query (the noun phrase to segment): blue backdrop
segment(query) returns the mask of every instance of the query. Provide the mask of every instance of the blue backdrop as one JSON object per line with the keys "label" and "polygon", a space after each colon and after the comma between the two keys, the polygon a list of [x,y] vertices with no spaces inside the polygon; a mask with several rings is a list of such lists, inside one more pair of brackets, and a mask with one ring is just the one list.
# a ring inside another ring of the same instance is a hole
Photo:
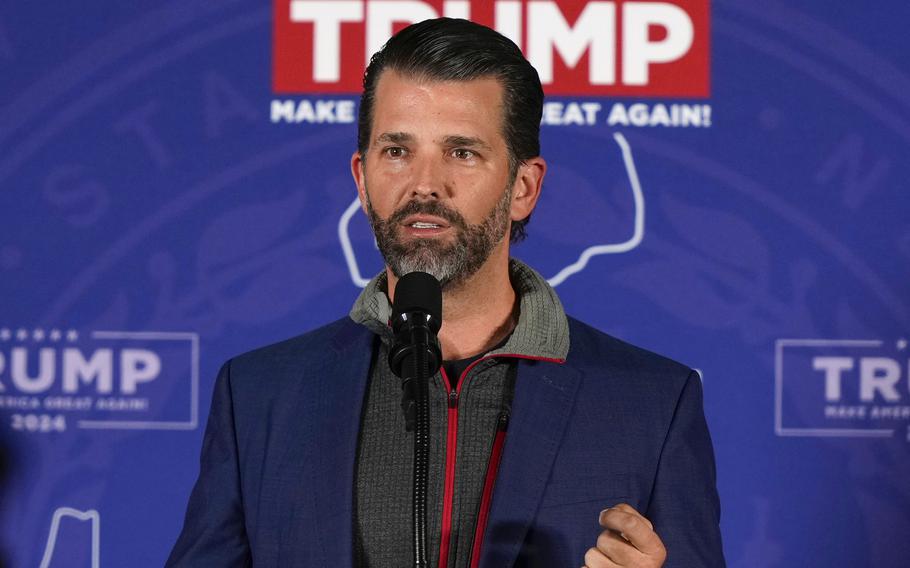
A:
{"label": "blue backdrop", "polygon": [[[180,1],[170,2],[19,2],[0,5],[0,556],[11,567],[161,566],[177,535],[193,480],[215,372],[226,357],[324,324],[348,312],[360,282],[381,268],[365,217],[351,206],[356,193],[347,167],[357,128],[345,118],[353,94],[284,94],[272,92],[273,5],[263,0]],[[870,4],[813,0],[796,3],[715,0],[710,12],[710,96],[704,99],[553,97],[555,103],[587,102],[602,105],[593,124],[552,124],[570,120],[554,105],[542,131],[543,152],[551,167],[527,240],[514,251],[554,282],[568,311],[612,334],[685,362],[703,373],[706,411],[717,454],[727,562],[735,567],[910,566],[910,349],[910,187],[910,45],[906,31],[910,5],[892,0]],[[639,125],[621,118],[637,102],[653,120],[659,104],[683,104],[702,114],[690,126]],[[273,101],[290,101],[305,120],[300,101],[333,101],[332,123],[292,122],[275,115]]]}

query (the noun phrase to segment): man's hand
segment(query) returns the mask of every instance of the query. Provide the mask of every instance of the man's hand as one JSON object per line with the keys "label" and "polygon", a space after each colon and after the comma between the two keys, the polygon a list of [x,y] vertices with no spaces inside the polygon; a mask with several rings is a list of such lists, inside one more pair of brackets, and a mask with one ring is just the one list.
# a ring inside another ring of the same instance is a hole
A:
{"label": "man's hand", "polygon": [[666,550],[661,540],[654,531],[652,523],[627,504],[623,503],[601,512],[599,522],[605,529],[599,536],[595,547],[590,548],[585,555],[585,568],[610,568],[623,567],[646,568],[661,568],[666,558]]}

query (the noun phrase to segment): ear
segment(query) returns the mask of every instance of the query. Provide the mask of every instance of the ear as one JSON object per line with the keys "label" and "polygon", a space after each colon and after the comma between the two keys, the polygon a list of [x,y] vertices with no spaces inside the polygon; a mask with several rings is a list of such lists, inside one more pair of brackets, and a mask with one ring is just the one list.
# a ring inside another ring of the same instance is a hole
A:
{"label": "ear", "polygon": [[527,218],[533,211],[539,198],[547,166],[545,160],[538,156],[527,160],[519,166],[515,181],[512,190],[511,216],[512,222]]}
{"label": "ear", "polygon": [[351,173],[357,187],[358,197],[360,201],[362,210],[366,213],[367,212],[366,201],[366,194],[364,170],[364,163],[361,154],[358,152],[354,152],[351,158]]}

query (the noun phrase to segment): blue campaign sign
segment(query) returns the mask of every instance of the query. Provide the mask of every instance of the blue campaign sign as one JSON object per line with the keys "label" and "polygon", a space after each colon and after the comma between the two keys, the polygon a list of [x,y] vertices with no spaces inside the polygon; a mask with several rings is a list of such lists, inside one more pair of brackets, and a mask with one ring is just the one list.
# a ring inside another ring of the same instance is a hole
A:
{"label": "blue campaign sign", "polygon": [[738,1],[596,2],[413,2],[407,15],[385,1],[276,0],[255,2],[182,0],[162,3],[11,3],[0,8],[0,397],[0,564],[12,566],[161,566],[176,538],[194,478],[215,375],[222,362],[241,352],[306,331],[345,315],[364,284],[383,267],[349,172],[356,143],[359,77],[368,51],[413,18],[447,14],[473,17],[516,39],[546,80],[541,148],[550,168],[525,241],[512,250],[553,284],[568,312],[611,334],[685,363],[700,372],[717,461],[725,553],[730,566],[905,566],[910,558],[910,285],[910,161],[910,80],[907,3],[755,2]]}

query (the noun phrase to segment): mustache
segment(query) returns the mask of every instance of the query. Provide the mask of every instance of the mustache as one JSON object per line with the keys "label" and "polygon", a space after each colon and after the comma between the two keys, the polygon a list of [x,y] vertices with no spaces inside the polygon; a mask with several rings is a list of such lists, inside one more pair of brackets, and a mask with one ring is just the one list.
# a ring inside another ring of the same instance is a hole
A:
{"label": "mustache", "polygon": [[452,225],[462,228],[466,228],[467,224],[463,216],[455,210],[447,207],[438,201],[425,201],[411,200],[392,214],[385,223],[398,224],[402,222],[409,216],[417,214],[422,214],[436,216],[444,219]]}

